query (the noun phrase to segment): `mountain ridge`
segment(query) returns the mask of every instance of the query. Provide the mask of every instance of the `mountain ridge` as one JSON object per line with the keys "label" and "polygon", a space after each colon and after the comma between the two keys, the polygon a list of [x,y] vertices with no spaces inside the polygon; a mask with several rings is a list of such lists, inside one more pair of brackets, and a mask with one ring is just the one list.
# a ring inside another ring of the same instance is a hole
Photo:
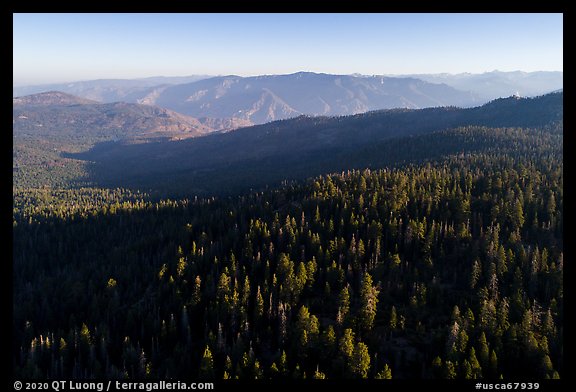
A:
{"label": "mountain ridge", "polygon": [[13,98],[13,105],[17,106],[34,105],[44,106],[57,105],[75,105],[96,104],[100,104],[99,102],[58,91],[49,91],[40,93]]}
{"label": "mountain ridge", "polygon": [[15,135],[32,130],[52,133],[84,135],[88,138],[92,134],[98,134],[105,139],[108,131],[110,137],[133,138],[161,137],[178,138],[194,137],[214,131],[211,127],[203,124],[200,120],[163,108],[152,106],[121,102],[107,103],[99,103],[59,92],[49,92],[14,98],[13,115],[13,131]]}
{"label": "mountain ridge", "polygon": [[382,77],[359,78],[346,75],[337,75],[300,72],[287,75],[264,75],[252,77],[226,76],[200,80],[196,82],[167,87],[160,92],[151,103],[196,117],[203,116],[221,118],[238,118],[251,121],[254,125],[292,117],[300,114],[315,115],[345,115],[366,112],[371,110],[401,107],[416,108],[436,106],[448,106],[456,104],[472,105],[476,101],[472,94],[458,91],[446,85],[433,84],[412,78],[405,79]]}
{"label": "mountain ridge", "polygon": [[[207,194],[218,189],[255,187],[276,183],[281,180],[303,178],[345,168],[347,163],[354,162],[358,166],[370,166],[372,157],[381,162],[386,161],[373,146],[384,146],[394,139],[418,136],[468,126],[484,127],[545,128],[561,129],[563,114],[563,93],[557,93],[535,98],[522,98],[512,97],[493,101],[480,107],[465,109],[450,107],[413,110],[409,109],[386,110],[341,117],[319,117],[303,116],[240,129],[229,133],[213,134],[198,138],[166,143],[130,144],[122,141],[97,145],[89,151],[68,155],[72,158],[93,162],[92,176],[110,187],[116,184],[115,178],[130,179],[136,187],[153,187],[154,181],[159,180],[166,189],[187,184],[193,189],[200,189]],[[358,153],[371,148],[371,154],[365,157]]]}
{"label": "mountain ridge", "polygon": [[536,71],[532,72],[516,71],[511,71],[507,72],[495,70],[496,71],[486,72],[479,74],[466,73],[452,74],[443,73],[439,74],[413,74],[412,76],[433,83],[444,83],[459,90],[466,91],[472,91],[485,100],[490,100],[515,94],[528,97],[542,95],[557,90],[563,86],[563,71]]}
{"label": "mountain ridge", "polygon": [[106,103],[120,101],[159,106],[197,118],[206,118],[219,130],[230,130],[237,124],[248,126],[304,115],[325,115],[332,116],[356,114],[375,110],[397,108],[418,108],[447,106],[472,107],[500,97],[505,97],[515,94],[522,96],[534,96],[562,89],[562,72],[505,72],[495,71],[478,74],[465,73],[459,74],[367,75],[341,75],[302,71],[289,74],[245,76],[231,75],[215,76],[157,77],[129,80],[106,79],[57,85],[18,87],[13,88],[13,95],[18,92],[44,91],[48,88]]}

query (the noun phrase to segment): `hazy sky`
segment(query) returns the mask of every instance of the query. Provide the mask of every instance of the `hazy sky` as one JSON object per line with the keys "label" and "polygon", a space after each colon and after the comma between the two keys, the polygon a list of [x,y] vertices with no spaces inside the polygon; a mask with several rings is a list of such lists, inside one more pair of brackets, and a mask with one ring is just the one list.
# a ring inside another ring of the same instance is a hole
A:
{"label": "hazy sky", "polygon": [[15,85],[107,78],[134,78],[152,76],[180,76],[197,74],[220,75],[232,74],[241,75],[278,74],[308,71],[342,74],[384,74],[485,72],[494,70],[507,71],[563,70],[563,14],[13,14],[13,81]]}

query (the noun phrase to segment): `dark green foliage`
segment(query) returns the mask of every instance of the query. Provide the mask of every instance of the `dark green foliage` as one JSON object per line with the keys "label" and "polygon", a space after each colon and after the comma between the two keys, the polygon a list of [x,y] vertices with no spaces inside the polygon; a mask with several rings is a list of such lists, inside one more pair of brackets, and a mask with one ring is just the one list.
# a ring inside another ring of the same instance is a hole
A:
{"label": "dark green foliage", "polygon": [[[395,148],[411,151],[411,145],[421,143],[438,159],[377,170],[352,170],[236,197],[154,201],[146,194],[123,190],[107,191],[90,188],[66,191],[42,190],[16,192],[14,207],[14,313],[12,350],[16,376],[24,378],[241,378],[418,378],[422,377],[531,379],[563,376],[563,192],[562,136],[548,131],[513,129],[464,128],[460,130],[395,141]],[[467,151],[444,155],[444,145],[470,146]]]}

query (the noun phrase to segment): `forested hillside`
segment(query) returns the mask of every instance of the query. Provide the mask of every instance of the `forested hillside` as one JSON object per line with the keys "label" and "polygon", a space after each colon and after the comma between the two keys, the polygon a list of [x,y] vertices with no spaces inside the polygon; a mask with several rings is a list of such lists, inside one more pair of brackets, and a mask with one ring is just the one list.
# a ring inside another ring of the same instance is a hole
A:
{"label": "forested hillside", "polygon": [[63,155],[65,153],[75,153],[88,150],[97,143],[106,141],[121,140],[139,143],[162,139],[180,139],[200,136],[214,130],[196,119],[157,107],[118,102],[107,104],[102,104],[59,92],[47,92],[13,99],[13,184],[16,189],[47,187],[68,188],[87,183],[86,163]]}
{"label": "forested hillside", "polygon": [[378,145],[354,153],[373,158],[376,169],[348,170],[299,182],[286,182],[279,188],[237,196],[155,201],[136,191],[84,189],[68,191],[38,190],[14,195],[14,280],[13,361],[17,377],[84,378],[275,378],[459,378],[514,379],[556,378],[564,375],[563,338],[563,158],[562,123],[536,129],[468,127],[393,140],[387,156]]}
{"label": "forested hillside", "polygon": [[[456,128],[470,126],[536,128],[557,132],[563,117],[563,93],[555,93],[531,99],[509,98],[496,100],[478,108],[461,109],[453,107],[416,110],[389,110],[344,117],[303,117],[239,129],[231,132],[180,141],[136,144],[121,141],[99,144],[88,151],[65,155],[66,157],[87,162],[85,181],[98,186],[110,188],[122,187],[148,190],[160,190],[166,196],[186,196],[192,194],[206,196],[236,193],[278,186],[283,180],[302,180],[313,176],[350,169],[377,168],[404,162],[419,162],[424,156],[469,151],[483,147],[482,143],[464,142],[465,134],[450,132]],[[421,136],[440,131],[449,132],[442,137]],[[434,143],[438,148],[429,149],[427,143]],[[513,137],[506,143],[518,143]]]}

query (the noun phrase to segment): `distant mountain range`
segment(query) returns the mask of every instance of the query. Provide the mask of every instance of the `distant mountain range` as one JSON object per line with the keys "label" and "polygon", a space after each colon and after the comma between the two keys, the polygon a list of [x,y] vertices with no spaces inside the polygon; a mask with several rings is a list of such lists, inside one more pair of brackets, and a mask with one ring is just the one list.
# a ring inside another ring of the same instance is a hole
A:
{"label": "distant mountain range", "polygon": [[13,98],[13,108],[21,108],[28,105],[33,106],[52,106],[59,105],[68,106],[72,105],[99,104],[100,102],[56,91],[49,91],[42,93]]}
{"label": "distant mountain range", "polygon": [[458,105],[469,106],[477,102],[473,94],[458,91],[444,84],[434,84],[411,78],[360,77],[299,72],[295,74],[248,77],[229,76],[206,79],[192,83],[166,87],[142,98],[139,102],[164,107],[196,117],[237,118],[248,120],[255,124],[294,117],[304,114],[334,116],[356,114],[378,109],[395,108],[417,108]]}
{"label": "distant mountain range", "polygon": [[458,74],[415,74],[409,76],[433,83],[443,83],[456,89],[473,92],[483,100],[489,100],[501,97],[506,97],[517,94],[526,97],[535,96],[545,94],[562,88],[563,84],[563,72],[547,72],[543,71],[535,72],[523,72],[519,71],[511,72],[492,71],[487,73],[477,74],[464,73]]}
{"label": "distant mountain range", "polygon": [[50,91],[58,91],[96,101],[103,103],[108,103],[120,101],[135,103],[143,96],[145,96],[155,89],[175,84],[190,83],[211,76],[193,75],[192,76],[176,77],[155,77],[136,79],[105,79],[52,84],[24,86],[13,87],[13,97],[25,96]]}
{"label": "distant mountain range", "polygon": [[129,80],[100,80],[57,85],[37,86],[15,88],[13,92],[18,96],[50,89],[105,103],[120,101],[158,106],[197,118],[215,129],[228,129],[295,117],[302,114],[334,116],[356,114],[373,110],[395,108],[417,108],[447,106],[469,106],[481,103],[474,94],[457,90],[444,84],[429,83],[416,78],[362,77],[302,72],[288,75],[271,75],[251,77],[227,76],[207,78],[199,77]]}
{"label": "distant mountain range", "polygon": [[449,106],[468,107],[480,105],[490,100],[517,94],[521,96],[536,96],[563,88],[563,72],[503,72],[496,71],[480,74],[425,74],[398,76],[335,75],[304,72],[287,75],[268,75],[251,77],[229,76],[210,77],[206,76],[162,77],[128,80],[99,80],[39,86],[15,87],[13,91],[14,97],[48,91],[58,91],[99,102],[108,103],[120,101],[159,106],[179,113],[197,118],[201,123],[214,130],[226,130],[304,115],[316,115],[334,116],[358,114],[373,110],[397,108],[419,108]]}

